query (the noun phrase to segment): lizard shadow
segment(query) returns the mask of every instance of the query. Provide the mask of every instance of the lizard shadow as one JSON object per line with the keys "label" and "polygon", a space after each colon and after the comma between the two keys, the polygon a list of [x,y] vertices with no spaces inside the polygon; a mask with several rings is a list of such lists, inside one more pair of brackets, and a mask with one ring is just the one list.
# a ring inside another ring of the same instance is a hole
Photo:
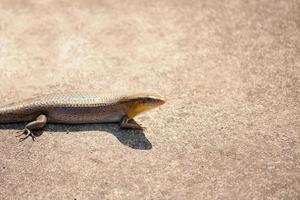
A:
{"label": "lizard shadow", "polygon": [[[148,150],[152,149],[152,145],[150,141],[148,140],[143,131],[139,130],[122,130],[115,124],[80,124],[76,125],[58,124],[47,124],[47,126],[42,130],[35,131],[33,132],[36,137],[38,137],[44,134],[44,131],[51,133],[56,132],[64,132],[67,134],[71,134],[75,132],[90,131],[98,131],[105,132],[109,133],[113,135],[123,144],[134,149],[143,150]],[[24,123],[17,123],[13,124],[0,124],[0,129],[14,129],[19,130],[23,129],[24,125]]]}

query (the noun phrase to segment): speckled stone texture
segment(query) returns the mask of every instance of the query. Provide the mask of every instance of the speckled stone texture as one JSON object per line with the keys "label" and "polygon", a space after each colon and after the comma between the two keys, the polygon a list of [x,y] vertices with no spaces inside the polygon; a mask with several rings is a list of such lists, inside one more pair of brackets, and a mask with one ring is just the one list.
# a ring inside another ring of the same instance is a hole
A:
{"label": "speckled stone texture", "polygon": [[296,0],[231,1],[207,0],[105,0],[56,1],[52,0],[0,0],[0,98],[2,104],[42,94],[57,92],[95,91],[102,93],[113,93],[156,92],[167,97],[168,103],[161,107],[137,118],[147,129],[143,133],[131,131],[120,131],[117,125],[83,125],[77,126],[49,125],[35,142],[29,139],[19,144],[14,132],[24,125],[0,125],[0,199],[159,199],[300,199],[300,2]]}

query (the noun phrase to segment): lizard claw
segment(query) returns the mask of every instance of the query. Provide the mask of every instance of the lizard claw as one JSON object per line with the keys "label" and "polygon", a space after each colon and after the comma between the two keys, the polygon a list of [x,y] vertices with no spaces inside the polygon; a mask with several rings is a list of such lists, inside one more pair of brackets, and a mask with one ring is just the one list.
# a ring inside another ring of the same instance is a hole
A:
{"label": "lizard claw", "polygon": [[136,128],[136,130],[140,130],[143,131],[147,129],[146,127],[141,124],[137,123],[136,124],[135,130]]}
{"label": "lizard claw", "polygon": [[[26,131],[25,129],[21,129],[23,130],[16,131],[16,133],[19,134],[15,136],[18,137],[19,137],[23,135]],[[17,133],[22,133],[20,134]]]}
{"label": "lizard claw", "polygon": [[18,135],[15,137],[19,137],[25,134],[25,136],[19,139],[19,142],[21,142],[25,140],[29,137],[31,136],[34,142],[35,138],[35,135],[28,129],[26,128],[24,129],[23,129],[19,131],[16,132],[18,133],[22,133]]}
{"label": "lizard claw", "polygon": [[143,130],[143,131],[148,129],[144,126],[140,125],[141,126],[141,130]]}

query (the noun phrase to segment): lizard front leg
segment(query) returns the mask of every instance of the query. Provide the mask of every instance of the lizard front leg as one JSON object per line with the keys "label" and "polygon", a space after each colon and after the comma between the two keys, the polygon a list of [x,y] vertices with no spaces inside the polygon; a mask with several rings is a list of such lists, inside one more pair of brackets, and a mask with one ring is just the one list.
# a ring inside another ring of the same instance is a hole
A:
{"label": "lizard front leg", "polygon": [[16,137],[18,137],[24,134],[25,134],[25,137],[21,138],[20,137],[20,141],[25,141],[23,140],[27,139],[30,135],[34,141],[35,136],[32,132],[32,130],[40,129],[44,127],[45,127],[47,120],[47,119],[46,115],[42,114],[38,116],[35,121],[33,121],[27,124],[23,130],[18,131],[18,133],[21,132],[21,134]]}
{"label": "lizard front leg", "polygon": [[120,124],[120,128],[123,129],[133,129],[144,130],[144,128],[133,120],[134,119],[129,119],[127,115],[125,116],[124,116]]}

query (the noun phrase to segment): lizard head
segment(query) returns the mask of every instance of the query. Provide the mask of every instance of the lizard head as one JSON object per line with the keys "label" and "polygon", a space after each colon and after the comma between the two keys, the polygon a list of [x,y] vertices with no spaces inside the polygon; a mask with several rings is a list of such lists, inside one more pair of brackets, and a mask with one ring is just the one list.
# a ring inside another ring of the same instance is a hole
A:
{"label": "lizard head", "polygon": [[130,119],[134,117],[139,114],[144,112],[155,108],[160,106],[165,103],[165,101],[161,96],[152,94],[139,94],[137,95],[131,96],[126,98],[127,102],[130,103],[130,107],[127,114]]}

